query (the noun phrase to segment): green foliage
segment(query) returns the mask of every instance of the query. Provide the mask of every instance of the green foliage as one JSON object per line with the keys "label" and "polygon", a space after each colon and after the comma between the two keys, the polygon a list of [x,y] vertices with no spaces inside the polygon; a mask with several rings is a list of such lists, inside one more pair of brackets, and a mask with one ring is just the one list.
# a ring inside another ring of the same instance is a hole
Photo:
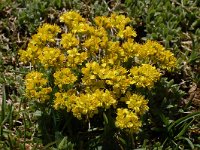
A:
{"label": "green foliage", "polygon": [[145,27],[147,35],[145,38],[150,39],[160,40],[164,42],[166,47],[168,48],[172,47],[178,50],[182,44],[186,40],[185,34],[189,34],[187,32],[194,34],[197,32],[199,25],[199,18],[200,20],[199,11],[199,5],[198,1],[196,1],[192,2],[187,0],[183,1],[169,0],[164,1],[154,0],[146,0],[132,1],[126,0],[125,4],[128,8],[130,15],[138,19],[138,22],[140,22],[145,25]]}

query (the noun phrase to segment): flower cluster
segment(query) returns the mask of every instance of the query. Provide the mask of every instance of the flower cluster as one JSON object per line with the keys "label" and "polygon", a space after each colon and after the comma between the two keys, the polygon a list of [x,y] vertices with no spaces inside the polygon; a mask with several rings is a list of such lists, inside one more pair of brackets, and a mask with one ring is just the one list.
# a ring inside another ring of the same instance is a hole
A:
{"label": "flower cluster", "polygon": [[176,59],[173,54],[169,50],[165,50],[165,49],[162,45],[155,41],[147,40],[147,42],[142,45],[138,45],[136,46],[137,50],[137,54],[139,59],[144,63],[150,63],[159,66],[159,68],[164,69],[166,69],[170,71],[172,68],[176,66]]}
{"label": "flower cluster", "polygon": [[128,130],[126,129],[130,129],[131,132],[136,133],[137,133],[142,125],[142,122],[140,121],[138,116],[137,115],[137,114],[126,108],[122,109],[123,108],[118,108],[117,111],[117,115],[115,125],[120,128],[123,129]]}
{"label": "flower cluster", "polygon": [[26,96],[31,99],[36,99],[42,102],[44,102],[50,98],[49,93],[51,93],[52,89],[52,88],[47,86],[48,81],[47,79],[43,77],[43,74],[39,72],[34,71],[29,73],[26,76],[26,80],[25,84],[26,88]]}
{"label": "flower cluster", "polygon": [[111,106],[116,104],[116,100],[113,97],[110,91],[106,90],[107,91],[97,90],[93,92],[94,93],[88,92],[84,94],[81,94],[77,96],[73,95],[66,101],[66,106],[68,111],[72,111],[73,115],[79,119],[83,118],[82,117],[82,115],[84,115],[88,118],[92,118],[94,115],[98,113],[98,108],[103,107],[101,108],[108,109],[111,107]]}
{"label": "flower cluster", "polygon": [[128,107],[128,109],[126,108],[118,108],[117,111],[116,123],[115,121],[116,126],[122,129],[128,130],[126,129],[128,129],[133,132],[138,132],[142,124],[140,120],[139,119],[140,116],[144,115],[147,110],[148,112],[149,107],[147,106],[148,102],[149,101],[145,99],[144,96],[143,96],[139,94],[132,94],[129,92],[127,92],[124,98],[123,96],[120,100],[126,103]]}
{"label": "flower cluster", "polygon": [[[74,11],[69,11],[60,16],[60,21],[64,23],[65,27],[61,28],[56,25],[45,24],[39,27],[38,31],[31,39],[26,50],[19,50],[20,60],[25,63],[31,63],[38,72],[34,71],[29,73],[26,77],[26,94],[28,98],[41,100],[43,102],[49,99],[50,103],[56,109],[65,109],[69,112],[72,112],[75,117],[79,119],[87,118],[88,119],[107,109],[112,109],[116,112],[116,127],[137,132],[142,125],[140,118],[148,109],[147,105],[148,101],[141,93],[133,94],[134,88],[145,88],[150,90],[154,87],[154,83],[160,79],[161,75],[160,70],[166,69],[171,71],[176,65],[176,59],[171,52],[157,42],[149,40],[142,44],[135,42],[134,38],[137,34],[130,25],[131,19],[125,16],[114,13],[108,17],[102,16],[95,17],[93,21],[84,18],[78,13]],[[48,80],[44,77],[48,75]]]}
{"label": "flower cluster", "polygon": [[130,74],[132,77],[133,81],[136,85],[138,87],[145,87],[152,88],[154,84],[154,82],[158,80],[160,78],[161,74],[157,69],[156,71],[156,68],[149,64],[141,64],[143,65],[138,67],[136,66],[130,69]]}
{"label": "flower cluster", "polygon": [[56,25],[44,24],[38,29],[38,33],[32,36],[31,40],[30,40],[28,45],[27,50],[19,50],[20,60],[25,63],[30,62],[33,64],[37,64],[39,62],[45,66],[45,67],[52,66],[54,63],[54,67],[56,67],[58,65],[56,64],[61,65],[64,60],[65,57],[64,56],[58,48],[53,48],[49,47],[50,44],[56,42],[56,35],[61,32],[61,31],[60,27]]}
{"label": "flower cluster", "polygon": [[78,78],[74,75],[73,74],[69,68],[63,68],[55,72],[53,76],[54,76],[55,80],[55,85],[58,85],[59,88],[62,88],[63,85],[69,84],[73,84],[77,79]]}
{"label": "flower cluster", "polygon": [[44,47],[41,52],[39,56],[38,57],[38,58],[42,65],[46,68],[51,67],[55,67],[60,66],[65,59],[64,53],[63,55],[60,50],[55,48],[45,47]]}
{"label": "flower cluster", "polygon": [[130,96],[128,95],[127,94],[127,99],[126,104],[127,104],[129,109],[133,110],[136,114],[142,115],[146,113],[145,112],[150,108],[147,106],[148,100],[145,99],[144,96],[136,94],[134,94]]}
{"label": "flower cluster", "polygon": [[111,108],[109,107],[116,104],[116,99],[113,98],[113,96],[110,91],[106,90],[107,91],[97,90],[93,92],[94,93],[88,92],[84,94],[80,94],[78,95],[71,91],[61,93],[59,92],[55,93],[55,97],[54,104],[55,109],[59,109],[60,108],[65,109],[65,107],[66,107],[68,111],[72,111],[73,115],[79,119],[83,119],[82,118],[85,114],[86,118],[90,118],[94,116],[94,115],[98,113],[98,108],[102,107],[106,109],[107,109]]}

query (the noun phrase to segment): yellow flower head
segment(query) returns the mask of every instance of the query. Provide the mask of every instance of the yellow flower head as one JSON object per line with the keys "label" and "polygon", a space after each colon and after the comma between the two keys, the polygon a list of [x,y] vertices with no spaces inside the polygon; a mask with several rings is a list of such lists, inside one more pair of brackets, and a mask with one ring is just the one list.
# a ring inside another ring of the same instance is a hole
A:
{"label": "yellow flower head", "polygon": [[123,38],[127,38],[136,37],[137,35],[135,31],[129,26],[128,26],[124,29],[126,30],[120,30],[117,35],[118,37]]}
{"label": "yellow flower head", "polygon": [[155,82],[160,79],[161,74],[155,67],[149,64],[142,64],[142,66],[137,67],[137,66],[130,69],[130,75],[132,78],[132,82],[134,85],[135,83],[137,87],[144,87],[151,88],[153,87]]}
{"label": "yellow flower head", "polygon": [[74,49],[67,50],[67,54],[69,55],[66,56],[67,62],[67,66],[73,68],[71,67],[76,67],[77,65],[81,65],[86,59],[87,61],[88,56],[88,53],[87,52],[83,52],[79,53],[77,48],[72,48]]}
{"label": "yellow flower head", "polygon": [[79,40],[75,37],[76,36],[71,33],[64,33],[63,35],[62,33],[62,38],[60,44],[61,44],[63,48],[67,49],[71,49],[70,48],[78,46],[79,42]]}
{"label": "yellow flower head", "polygon": [[55,72],[53,76],[54,76],[55,80],[55,85],[58,85],[59,88],[62,88],[63,85],[72,84],[77,80],[77,77],[73,74],[69,68],[64,68],[60,69],[61,70]]}
{"label": "yellow flower head", "polygon": [[69,96],[68,93],[65,92],[63,93],[58,92],[56,93],[55,94],[54,107],[56,110],[60,108],[64,108],[66,107],[65,103],[66,105],[66,101],[67,101]]}
{"label": "yellow flower head", "polygon": [[53,42],[56,40],[54,39],[57,34],[61,32],[61,30],[59,26],[57,25],[53,25],[46,23],[44,24],[40,27],[38,29],[37,38],[34,37],[33,39],[35,38],[36,40],[40,40],[44,42],[49,41]]}
{"label": "yellow flower head", "polygon": [[83,116],[86,116],[87,118],[91,118],[96,114],[98,113],[98,109],[101,107],[104,107],[102,108],[106,109],[110,108],[111,105],[115,105],[116,103],[116,101],[112,96],[110,92],[106,90],[105,92],[103,91],[97,90],[92,93],[81,94],[78,96],[71,95],[66,103],[66,105],[68,109],[68,111],[72,111],[75,117],[79,118],[77,119],[82,119]]}
{"label": "yellow flower head", "polygon": [[39,72],[34,71],[29,73],[26,76],[25,80],[26,92],[26,96],[31,99],[39,100],[39,101],[43,102],[49,99],[50,98],[49,94],[50,94],[52,90],[51,87],[49,87],[47,86],[48,80],[43,77],[43,74]]}
{"label": "yellow flower head", "polygon": [[104,16],[98,16],[94,18],[94,21],[97,26],[100,27],[110,28],[111,26],[110,19]]}
{"label": "yellow flower head", "polygon": [[115,124],[118,128],[127,130],[133,133],[135,133],[139,132],[139,130],[142,125],[142,124],[137,115],[131,111],[125,108],[126,109],[118,108],[117,111],[117,115]]}
{"label": "yellow flower head", "polygon": [[177,60],[174,56],[173,53],[168,50],[165,50],[165,49],[162,45],[155,41],[147,40],[147,42],[145,44],[138,46],[138,55],[140,59],[145,60],[145,62],[149,63],[150,62],[154,64],[158,65],[158,67],[162,69],[166,69],[170,71],[172,69],[176,67]]}
{"label": "yellow flower head", "polygon": [[60,22],[63,22],[71,27],[72,26],[74,25],[72,24],[77,24],[81,22],[85,22],[86,21],[78,12],[74,11],[71,11],[67,12],[61,15],[60,18]]}
{"label": "yellow flower head", "polygon": [[64,60],[65,62],[65,58],[64,54],[62,54],[60,50],[56,48],[44,47],[41,52],[41,53],[38,57],[40,62],[42,63],[45,68],[52,67],[64,66],[63,65]]}
{"label": "yellow flower head", "polygon": [[126,17],[123,15],[117,15],[116,13],[112,13],[114,14],[111,14],[110,18],[110,22],[111,26],[120,30],[124,30],[125,26],[129,23],[130,23],[131,19],[130,21],[130,18]]}
{"label": "yellow flower head", "polygon": [[149,107],[147,106],[148,102],[148,100],[145,100],[144,96],[136,94],[134,94],[127,98],[129,100],[125,102],[127,103],[125,104],[127,104],[129,109],[133,110],[136,114],[143,115],[147,110],[148,112]]}

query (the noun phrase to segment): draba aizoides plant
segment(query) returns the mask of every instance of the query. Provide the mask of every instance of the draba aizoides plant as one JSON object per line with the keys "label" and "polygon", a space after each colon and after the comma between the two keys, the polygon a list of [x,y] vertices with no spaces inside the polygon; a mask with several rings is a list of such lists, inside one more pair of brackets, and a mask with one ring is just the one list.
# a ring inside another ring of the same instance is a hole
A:
{"label": "draba aizoides plant", "polygon": [[38,102],[42,104],[47,104],[57,110],[61,109],[71,113],[80,120],[88,121],[96,115],[99,115],[111,108],[115,118],[115,126],[120,129],[134,133],[138,133],[142,124],[140,117],[148,110],[148,99],[136,89],[144,89],[151,90],[155,82],[159,80],[164,70],[171,71],[176,65],[176,59],[172,53],[157,42],[149,40],[147,42],[140,44],[134,41],[134,37],[136,37],[136,33],[130,25],[131,19],[123,15],[112,14],[108,17],[102,16],[95,17],[91,22],[81,16],[78,12],[70,11],[60,15],[60,21],[63,22],[63,26],[53,25],[46,23],[39,27],[38,31],[31,39],[26,50],[19,50],[20,60],[25,63],[31,63],[34,70],[27,74],[25,78],[26,96],[30,99]]}

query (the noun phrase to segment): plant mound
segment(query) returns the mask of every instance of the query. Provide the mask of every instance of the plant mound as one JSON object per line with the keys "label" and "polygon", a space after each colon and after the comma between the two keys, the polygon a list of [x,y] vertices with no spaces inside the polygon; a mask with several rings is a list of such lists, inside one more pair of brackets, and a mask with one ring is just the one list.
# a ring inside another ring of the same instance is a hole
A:
{"label": "plant mound", "polygon": [[60,15],[60,21],[64,23],[60,28],[57,24],[52,25],[46,23],[39,27],[38,31],[31,39],[26,50],[19,50],[20,60],[25,63],[30,63],[33,67],[32,71],[26,75],[25,79],[26,93],[27,98],[49,107],[53,107],[56,110],[62,109],[72,113],[78,119],[87,121],[96,115],[101,115],[108,110],[112,112],[116,127],[133,133],[137,133],[142,125],[141,118],[148,110],[148,99],[141,93],[142,89],[146,89],[150,90],[159,79],[165,70],[171,71],[176,65],[176,59],[172,53],[157,42],[149,40],[141,44],[133,41],[137,34],[130,25],[131,19],[123,15],[112,14],[108,17],[102,16],[95,17],[91,22],[74,11],[70,11]]}

